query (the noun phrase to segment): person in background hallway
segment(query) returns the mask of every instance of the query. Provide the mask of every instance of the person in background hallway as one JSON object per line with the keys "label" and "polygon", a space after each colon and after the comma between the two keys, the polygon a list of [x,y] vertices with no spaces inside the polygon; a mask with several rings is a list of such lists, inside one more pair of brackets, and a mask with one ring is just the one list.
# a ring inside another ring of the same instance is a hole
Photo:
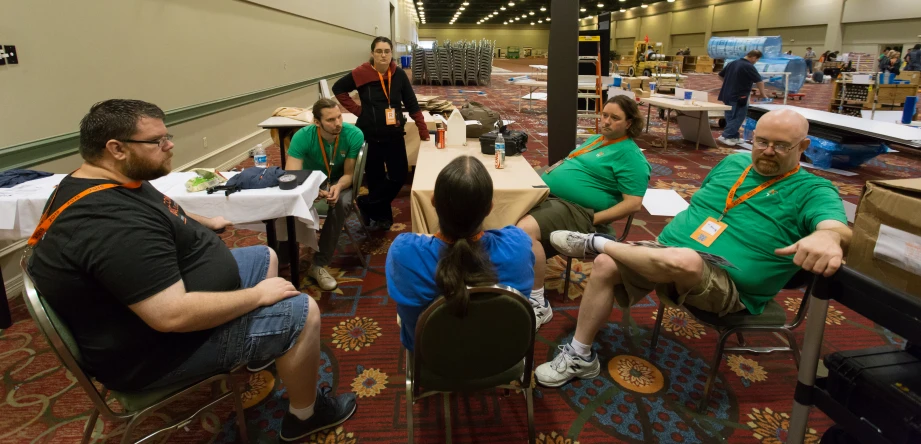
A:
{"label": "person in background hallway", "polygon": [[718,97],[725,105],[732,106],[731,110],[725,111],[726,126],[721,136],[717,140],[725,145],[734,146],[740,142],[740,135],[739,130],[747,115],[749,97],[752,87],[756,85],[762,97],[766,97],[764,89],[764,83],[760,74],[754,65],[762,56],[761,50],[753,50],[748,52],[745,58],[738,59],[728,64],[718,73],[723,82]]}
{"label": "person in background hallway", "polygon": [[483,221],[493,209],[493,185],[491,177],[481,161],[472,156],[462,156],[453,160],[439,172],[436,180],[432,202],[438,216],[440,228],[434,236],[419,234],[404,233],[397,236],[387,254],[385,270],[389,296],[396,302],[401,324],[401,342],[407,350],[413,351],[417,319],[440,294],[447,298],[447,306],[453,313],[464,313],[469,299],[466,286],[492,285],[496,283],[514,288],[527,298],[533,284],[535,258],[531,250],[531,239],[519,228],[511,226],[483,231]]}
{"label": "person in background hallway", "polygon": [[807,47],[804,57],[809,75],[813,74],[814,60],[816,58],[816,54],[811,47]]}
{"label": "person in background hallway", "polygon": [[147,182],[169,174],[174,147],[160,107],[143,101],[114,99],[94,104],[80,123],[80,153],[85,163],[63,179],[47,203],[47,211],[54,212],[38,241],[28,267],[41,294],[71,330],[82,355],[81,366],[108,389],[123,391],[151,390],[192,382],[257,361],[277,361],[277,370],[287,390],[289,408],[281,422],[280,438],[288,442],[342,423],[356,411],[355,394],[348,393],[333,397],[317,387],[320,358],[320,311],[314,300],[277,275],[278,260],[273,250],[263,245],[231,249],[213,232],[230,224],[222,217],[207,218],[187,212]]}
{"label": "person in background hallway", "polygon": [[907,71],[921,71],[921,44],[916,44],[908,53],[907,57],[908,57],[907,65],[905,69]]}
{"label": "person in background hallway", "polygon": [[331,99],[321,98],[312,107],[313,123],[297,131],[291,140],[290,146],[287,151],[286,168],[290,170],[298,170],[303,169],[321,171],[328,175],[329,188],[320,190],[318,198],[325,198],[328,208],[318,243],[319,249],[314,256],[307,275],[315,280],[320,288],[325,291],[331,291],[337,288],[337,281],[327,270],[345,223],[355,190],[351,189],[356,160],[364,142],[363,134],[356,126],[342,121],[342,114],[336,102]]}
{"label": "person in background hallway", "polygon": [[900,53],[893,50],[889,52],[888,57],[883,59],[880,61],[879,70],[881,72],[885,72],[894,74],[898,75],[900,73],[900,69],[901,61],[899,57]]}
{"label": "person in background hallway", "polygon": [[792,55],[792,50],[790,50],[786,52],[785,55]]}
{"label": "person in background hallway", "polygon": [[888,58],[888,55],[891,50],[892,52],[892,48],[887,46],[881,53],[879,56],[879,61],[882,62],[883,60]]}
{"label": "person in background hallway", "polygon": [[[408,163],[404,138],[404,107],[417,126],[421,140],[429,141],[429,133],[410,81],[405,72],[393,62],[393,44],[387,37],[376,37],[371,43],[371,59],[334,83],[333,92],[343,106],[358,117],[356,125],[361,129],[369,146],[366,167],[366,175],[369,195],[357,198],[358,206],[366,224],[373,230],[388,230],[393,222],[391,204],[405,183],[408,171]],[[354,102],[348,93],[357,89],[360,105]]]}

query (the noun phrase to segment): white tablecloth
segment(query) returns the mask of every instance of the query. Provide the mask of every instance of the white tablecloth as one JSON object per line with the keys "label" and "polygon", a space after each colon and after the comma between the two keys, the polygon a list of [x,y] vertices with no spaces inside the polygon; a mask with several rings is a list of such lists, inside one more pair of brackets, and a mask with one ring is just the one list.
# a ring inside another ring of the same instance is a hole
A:
{"label": "white tablecloth", "polygon": [[[235,225],[258,222],[292,215],[313,229],[319,228],[319,219],[312,202],[317,198],[320,184],[326,179],[325,173],[316,171],[303,184],[292,190],[281,190],[277,188],[254,190],[245,190],[226,196],[221,192],[210,194],[204,192],[190,193],[185,190],[185,182],[195,173],[187,172],[173,173],[150,182],[157,189],[177,202],[185,211],[207,217],[222,216]],[[64,173],[24,183],[12,188],[0,189],[0,240],[17,240],[29,238],[37,225],[44,205],[58,183],[64,178]],[[221,173],[229,178],[237,173]],[[255,223],[252,228],[263,226]]]}

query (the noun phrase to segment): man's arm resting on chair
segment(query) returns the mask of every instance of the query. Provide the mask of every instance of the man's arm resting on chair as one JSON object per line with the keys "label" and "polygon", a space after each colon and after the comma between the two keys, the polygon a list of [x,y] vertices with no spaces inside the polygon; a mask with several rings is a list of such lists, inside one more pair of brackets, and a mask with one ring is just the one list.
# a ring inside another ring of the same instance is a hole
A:
{"label": "man's arm resting on chair", "polygon": [[185,214],[198,222],[202,225],[209,229],[216,231],[220,230],[232,224],[222,216],[218,216],[211,218],[206,217],[189,212]]}
{"label": "man's arm resting on chair", "polygon": [[128,307],[153,329],[163,332],[192,332],[216,327],[239,317],[257,308],[270,305],[301,293],[288,281],[278,276],[264,280],[252,288],[226,292],[186,292],[184,283],[181,279],[166,289],[140,302],[131,305]]}
{"label": "man's arm resting on chair", "polygon": [[605,225],[618,220],[625,218],[638,211],[642,206],[642,197],[639,196],[623,194],[623,200],[619,203],[612,207],[594,214],[593,225]]}
{"label": "man's arm resting on chair", "polygon": [[835,273],[842,263],[844,253],[849,245],[852,233],[851,229],[841,222],[834,220],[826,220],[817,224],[816,229],[812,234],[801,239],[792,245],[775,250],[775,254],[783,256],[794,255],[793,262],[805,270],[828,277]]}

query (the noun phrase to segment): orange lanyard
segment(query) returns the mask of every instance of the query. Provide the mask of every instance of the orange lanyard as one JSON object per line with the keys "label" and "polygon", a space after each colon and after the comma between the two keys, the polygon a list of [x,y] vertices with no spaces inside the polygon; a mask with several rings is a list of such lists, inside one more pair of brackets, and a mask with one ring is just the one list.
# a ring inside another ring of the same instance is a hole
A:
{"label": "orange lanyard", "polygon": [[123,186],[134,190],[142,185],[140,181],[123,184],[102,184],[94,186],[83,191],[73,197],[65,203],[52,214],[48,214],[51,208],[58,189],[56,188],[52,195],[47,208],[41,217],[38,225],[28,241],[29,247],[34,247],[42,238],[56,219],[68,207],[84,197],[95,192],[107,189]]}
{"label": "orange lanyard", "polygon": [[[571,159],[592,151],[594,146],[606,139],[602,136],[594,141],[588,146],[579,150],[574,152],[567,156],[567,159]],[[622,137],[605,143],[596,149],[605,147],[606,146],[618,143],[626,139],[627,139],[627,135]]]}
{"label": "orange lanyard", "polygon": [[324,160],[324,164],[327,170],[328,179],[331,175],[331,170],[333,165],[335,161],[338,148],[339,139],[339,135],[336,136],[333,153],[332,154],[333,163],[330,163],[327,156],[326,149],[324,142],[320,134],[320,129],[318,126],[317,129],[318,141],[320,145],[322,155]]}
{"label": "orange lanyard", "polygon": [[730,190],[727,196],[725,208],[719,219],[720,221],[731,209],[752,197],[758,193],[780,181],[794,174],[799,171],[800,167],[799,165],[794,169],[782,175],[777,176],[749,191],[737,199],[733,199],[737,190],[743,182],[753,165],[749,165],[743,172],[739,178]]}
{"label": "orange lanyard", "polygon": [[[439,231],[433,235],[440,240],[450,245],[454,244],[456,242],[453,240],[451,240],[446,237]],[[484,235],[484,231],[481,231],[476,234],[467,240],[471,242],[476,242],[480,240]]]}
{"label": "orange lanyard", "polygon": [[389,108],[391,104],[390,99],[390,87],[392,86],[392,82],[391,73],[388,67],[388,83],[386,89],[384,86],[383,76],[378,72],[379,78],[381,83],[382,89],[387,99]]}

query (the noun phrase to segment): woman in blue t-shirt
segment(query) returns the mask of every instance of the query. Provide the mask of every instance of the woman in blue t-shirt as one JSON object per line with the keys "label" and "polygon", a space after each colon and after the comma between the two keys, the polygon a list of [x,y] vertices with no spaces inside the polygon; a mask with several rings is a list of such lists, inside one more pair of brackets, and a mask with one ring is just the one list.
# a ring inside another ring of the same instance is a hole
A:
{"label": "woman in blue t-shirt", "polygon": [[469,299],[466,286],[501,284],[513,287],[527,297],[531,291],[535,258],[531,250],[531,239],[519,228],[511,225],[501,229],[482,231],[483,221],[492,209],[493,187],[492,180],[482,162],[468,155],[454,159],[437,176],[432,201],[439,219],[440,231],[433,236],[406,233],[397,236],[389,250],[386,262],[386,276],[389,295],[397,304],[397,310],[401,320],[401,337],[403,345],[409,350],[413,350],[415,328],[418,317],[438,296],[444,295],[449,309],[457,313],[464,313]]}

